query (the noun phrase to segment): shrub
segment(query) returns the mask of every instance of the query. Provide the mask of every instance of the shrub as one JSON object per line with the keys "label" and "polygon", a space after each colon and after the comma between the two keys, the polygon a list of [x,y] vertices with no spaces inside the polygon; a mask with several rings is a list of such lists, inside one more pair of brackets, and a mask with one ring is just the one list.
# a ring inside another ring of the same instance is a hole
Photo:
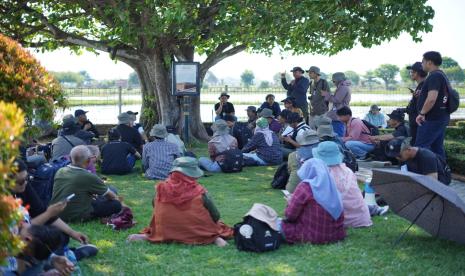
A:
{"label": "shrub", "polygon": [[33,119],[37,119],[49,121],[53,120],[55,107],[64,107],[66,103],[63,92],[59,84],[39,63],[31,54],[15,41],[1,34],[0,35],[0,100],[7,102],[14,102],[22,109],[25,114],[26,123],[28,126],[32,125]]}
{"label": "shrub", "polygon": [[0,263],[7,256],[16,254],[20,248],[21,244],[19,237],[15,236],[10,232],[10,228],[18,221],[19,217],[18,204],[14,198],[10,194],[8,188],[14,185],[14,179],[12,179],[11,174],[16,168],[13,167],[13,161],[18,155],[20,141],[17,139],[22,135],[24,122],[24,117],[23,112],[19,109],[15,103],[9,104],[0,101],[0,144],[2,145],[0,148],[0,232]]}

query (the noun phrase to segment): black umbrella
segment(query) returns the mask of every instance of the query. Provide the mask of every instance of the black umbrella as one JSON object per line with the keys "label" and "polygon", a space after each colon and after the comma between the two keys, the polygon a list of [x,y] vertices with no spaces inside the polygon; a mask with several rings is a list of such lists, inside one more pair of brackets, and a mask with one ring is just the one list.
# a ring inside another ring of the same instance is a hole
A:
{"label": "black umbrella", "polygon": [[465,203],[453,189],[427,176],[412,173],[389,169],[374,169],[373,174],[372,185],[376,192],[381,194],[382,198],[389,204],[391,210],[400,216],[412,222],[405,232],[400,236],[396,243],[400,241],[414,223],[416,224],[435,237],[454,241],[465,244]]}

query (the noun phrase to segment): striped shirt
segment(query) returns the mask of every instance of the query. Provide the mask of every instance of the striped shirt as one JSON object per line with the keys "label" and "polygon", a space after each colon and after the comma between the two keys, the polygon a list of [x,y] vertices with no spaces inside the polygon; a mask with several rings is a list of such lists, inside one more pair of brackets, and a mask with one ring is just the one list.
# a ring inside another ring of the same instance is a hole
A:
{"label": "striped shirt", "polygon": [[168,142],[164,140],[155,140],[155,141],[145,144],[143,148],[142,163],[145,170],[145,176],[150,179],[166,179],[169,173],[172,168],[173,161],[177,158],[181,156],[178,146],[172,143]]}
{"label": "striped shirt", "polygon": [[282,163],[282,152],[280,146],[279,140],[276,134],[272,133],[273,141],[272,145],[270,147],[266,142],[265,137],[263,133],[256,133],[251,139],[244,147],[241,152],[247,153],[255,150],[258,157],[264,161],[269,165],[278,165]]}

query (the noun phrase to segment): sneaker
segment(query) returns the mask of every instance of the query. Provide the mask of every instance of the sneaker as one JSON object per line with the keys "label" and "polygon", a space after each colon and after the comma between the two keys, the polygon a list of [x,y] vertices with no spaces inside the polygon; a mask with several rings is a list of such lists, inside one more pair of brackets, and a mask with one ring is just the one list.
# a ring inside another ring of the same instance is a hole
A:
{"label": "sneaker", "polygon": [[378,211],[377,215],[379,216],[383,216],[389,211],[389,207],[387,204],[386,206],[380,207],[378,207]]}
{"label": "sneaker", "polygon": [[372,158],[367,154],[366,156],[358,158],[356,158],[356,161],[363,162],[367,162],[372,160]]}
{"label": "sneaker", "polygon": [[77,261],[79,261],[82,259],[92,257],[98,254],[98,248],[94,245],[90,244],[86,244],[81,246],[80,246],[75,249],[74,250],[74,251]]}
{"label": "sneaker", "polygon": [[374,216],[381,216],[385,215],[388,211],[389,210],[389,206],[385,205],[387,206],[380,207],[376,205],[368,205],[370,215],[373,217]]}

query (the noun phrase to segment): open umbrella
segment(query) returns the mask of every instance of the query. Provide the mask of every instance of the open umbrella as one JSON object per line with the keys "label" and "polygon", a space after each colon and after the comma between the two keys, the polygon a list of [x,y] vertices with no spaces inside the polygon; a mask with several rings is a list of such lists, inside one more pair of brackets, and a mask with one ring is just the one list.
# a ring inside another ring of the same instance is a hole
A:
{"label": "open umbrella", "polygon": [[405,232],[400,236],[397,242],[401,240],[413,224],[416,224],[435,237],[454,241],[465,244],[465,203],[457,194],[453,189],[427,176],[412,173],[389,169],[375,169],[373,172],[372,187],[380,194],[394,212],[400,216],[412,222]]}

